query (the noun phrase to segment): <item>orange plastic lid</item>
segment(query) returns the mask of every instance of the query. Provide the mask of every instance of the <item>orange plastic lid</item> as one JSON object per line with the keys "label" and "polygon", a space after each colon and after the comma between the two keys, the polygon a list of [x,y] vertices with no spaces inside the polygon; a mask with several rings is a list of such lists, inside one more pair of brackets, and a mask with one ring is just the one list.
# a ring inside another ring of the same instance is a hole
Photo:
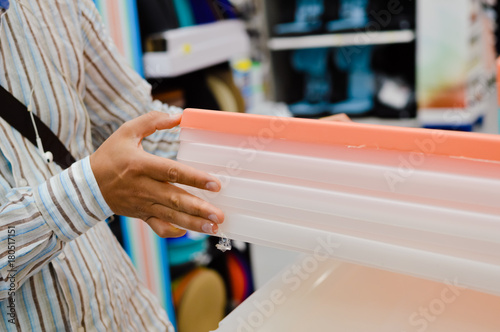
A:
{"label": "orange plastic lid", "polygon": [[391,150],[449,156],[471,159],[500,162],[500,135],[494,135],[474,133],[386,126],[352,123],[323,121],[307,119],[287,118],[247,114],[191,109],[185,109],[180,127],[212,131],[223,133],[293,141],[317,144],[353,146],[367,148]]}

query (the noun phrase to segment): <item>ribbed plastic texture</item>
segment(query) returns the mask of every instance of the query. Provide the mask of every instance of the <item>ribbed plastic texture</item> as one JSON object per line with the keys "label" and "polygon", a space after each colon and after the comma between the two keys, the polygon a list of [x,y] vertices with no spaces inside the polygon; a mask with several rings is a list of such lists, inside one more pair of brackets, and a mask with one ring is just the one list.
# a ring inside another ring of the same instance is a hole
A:
{"label": "ribbed plastic texture", "polygon": [[[441,282],[458,279],[461,285],[500,296],[500,162],[500,139],[495,136],[352,124],[324,123],[314,120],[280,119],[268,117],[194,110],[186,110],[182,124],[181,140],[178,161],[218,176],[223,184],[222,192],[215,194],[187,188],[192,193],[223,209],[227,219],[219,230],[230,238],[260,244],[312,253],[322,250],[332,257],[360,264]],[[325,243],[334,246],[334,250],[323,250]],[[456,144],[463,145],[463,153],[457,154],[461,147]]]}

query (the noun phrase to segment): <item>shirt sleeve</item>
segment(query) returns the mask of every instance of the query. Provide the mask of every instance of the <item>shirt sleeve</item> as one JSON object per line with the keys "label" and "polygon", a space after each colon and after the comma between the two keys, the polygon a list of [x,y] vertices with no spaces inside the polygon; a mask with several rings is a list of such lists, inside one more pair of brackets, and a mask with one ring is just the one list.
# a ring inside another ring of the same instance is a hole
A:
{"label": "shirt sleeve", "polygon": [[[182,112],[180,108],[167,106],[157,101],[153,102],[151,95],[151,86],[129,66],[126,60],[118,51],[102,21],[101,17],[92,0],[80,0],[79,4],[82,29],[82,35],[85,66],[85,89],[84,102],[89,114],[95,147],[99,146],[107,138],[123,123],[153,110],[174,114]],[[170,130],[164,130],[156,133],[144,140],[143,146],[146,151],[165,157],[175,157],[178,148],[179,128],[174,128]]]}
{"label": "shirt sleeve", "polygon": [[4,191],[0,206],[0,301],[5,300],[31,276],[36,273],[46,264],[60,253],[66,243],[73,240],[101,221],[111,216],[112,212],[103,198],[91,169],[89,157],[77,162],[66,170],[34,188],[8,188],[8,181],[0,174],[0,191]]}

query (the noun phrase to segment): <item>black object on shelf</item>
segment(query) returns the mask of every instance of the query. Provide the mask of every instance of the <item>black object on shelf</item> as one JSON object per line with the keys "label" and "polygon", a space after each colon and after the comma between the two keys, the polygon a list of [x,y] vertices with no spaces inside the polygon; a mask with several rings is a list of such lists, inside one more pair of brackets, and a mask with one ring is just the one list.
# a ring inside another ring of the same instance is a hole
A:
{"label": "black object on shelf", "polygon": [[368,28],[378,31],[416,29],[416,1],[401,1],[371,0],[368,9],[369,24],[372,24]]}
{"label": "black object on shelf", "polygon": [[[416,99],[416,76],[415,72],[416,54],[416,43],[383,45],[377,46],[373,55],[372,66],[377,76],[377,93],[373,115],[382,118],[412,118],[416,117],[417,108]],[[384,92],[381,90],[389,86],[392,86],[392,95],[396,98],[400,98],[399,102],[395,99],[392,103],[388,100],[384,100]],[[403,102],[406,96],[407,101]]]}
{"label": "black object on shelf", "polygon": [[184,92],[185,108],[199,108],[216,110],[220,110],[220,106],[217,102],[215,98],[207,84],[205,70],[200,70],[188,74],[173,78],[148,80],[153,88],[153,92],[167,90],[170,88],[180,89]]}
{"label": "black object on shelf", "polygon": [[156,33],[178,28],[179,24],[174,5],[172,0],[141,0],[137,2],[140,25],[141,35],[143,41],[147,39],[146,37]]}

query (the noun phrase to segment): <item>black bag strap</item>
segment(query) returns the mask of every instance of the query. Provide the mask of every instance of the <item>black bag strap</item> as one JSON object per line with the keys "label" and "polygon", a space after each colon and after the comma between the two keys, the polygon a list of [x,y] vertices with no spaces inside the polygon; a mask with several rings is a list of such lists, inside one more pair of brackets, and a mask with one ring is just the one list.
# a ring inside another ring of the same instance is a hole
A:
{"label": "black bag strap", "polygon": [[[30,114],[26,106],[24,105],[9,92],[0,85],[0,116],[34,145],[37,147],[35,130],[34,130]],[[34,116],[39,135],[46,151],[50,151],[53,155],[53,159],[58,165],[64,169],[66,169],[72,165],[76,160],[71,154],[65,146],[53,132],[34,114]]]}

